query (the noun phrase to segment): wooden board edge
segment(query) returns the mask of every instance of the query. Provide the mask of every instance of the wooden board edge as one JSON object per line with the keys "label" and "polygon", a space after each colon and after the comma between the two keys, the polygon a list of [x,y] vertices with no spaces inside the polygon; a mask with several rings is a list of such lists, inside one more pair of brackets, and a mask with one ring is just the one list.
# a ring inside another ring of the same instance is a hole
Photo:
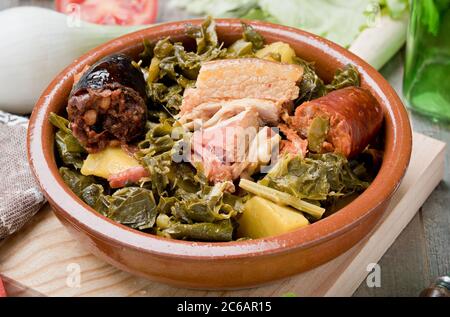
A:
{"label": "wooden board edge", "polygon": [[6,291],[8,297],[46,297],[45,295],[31,288],[21,284],[20,283],[2,275],[1,276],[2,280],[3,280]]}

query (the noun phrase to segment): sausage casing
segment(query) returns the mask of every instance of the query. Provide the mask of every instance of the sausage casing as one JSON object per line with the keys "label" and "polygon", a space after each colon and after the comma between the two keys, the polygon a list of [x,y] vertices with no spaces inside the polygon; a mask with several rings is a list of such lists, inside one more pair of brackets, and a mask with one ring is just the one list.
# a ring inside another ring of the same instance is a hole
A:
{"label": "sausage casing", "polygon": [[146,83],[142,72],[132,65],[132,61],[128,56],[121,54],[115,54],[106,57],[87,69],[73,88],[70,95],[67,108],[68,116],[73,134],[89,152],[95,152],[104,148],[109,144],[119,143],[127,144],[143,134],[145,129],[147,110]]}
{"label": "sausage casing", "polygon": [[326,144],[328,148],[331,145],[335,152],[341,153],[347,157],[351,157],[356,155],[363,151],[381,128],[384,116],[383,111],[379,103],[368,90],[357,87],[348,87],[331,92],[324,96],[304,103],[297,108],[295,112],[295,116],[291,118],[291,125],[295,129],[305,138],[308,134],[308,130],[313,119],[319,116],[323,118],[329,119],[329,129],[326,138]]}

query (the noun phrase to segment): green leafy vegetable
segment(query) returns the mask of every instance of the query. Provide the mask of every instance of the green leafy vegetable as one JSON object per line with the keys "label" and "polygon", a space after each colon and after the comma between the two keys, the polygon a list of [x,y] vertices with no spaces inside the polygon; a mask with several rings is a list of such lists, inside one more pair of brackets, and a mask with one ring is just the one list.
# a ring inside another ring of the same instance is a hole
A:
{"label": "green leafy vegetable", "polygon": [[103,215],[113,220],[125,225],[142,230],[150,228],[154,225],[158,211],[152,191],[143,188],[133,187],[128,187],[118,190],[110,196],[104,194],[104,190],[103,186],[99,184],[95,177],[82,175],[77,172],[65,167],[60,167],[60,173],[66,183],[72,190],[79,197],[90,206]]}
{"label": "green leafy vegetable", "polygon": [[72,165],[77,169],[81,169],[85,156],[84,149],[80,148],[77,140],[71,135],[65,133],[59,130],[55,135],[55,140],[58,152],[60,157],[66,165]]}
{"label": "green leafy vegetable", "polygon": [[297,104],[324,96],[331,91],[351,86],[360,86],[360,76],[358,71],[354,65],[348,64],[342,69],[337,70],[330,84],[325,85],[322,79],[317,74],[314,68],[314,64],[297,57],[294,57],[294,62],[303,67],[304,71],[303,77],[300,86],[300,92],[296,104]]}
{"label": "green leafy vegetable", "polygon": [[182,239],[193,239],[200,234],[198,230],[203,227],[212,231],[198,240],[219,241],[230,241],[226,237],[230,237],[232,233],[216,232],[211,228],[219,228],[218,222],[236,217],[238,213],[242,212],[243,207],[242,198],[225,192],[230,183],[219,183],[211,187],[204,176],[198,172],[188,163],[183,163],[183,142],[188,142],[185,138],[187,132],[173,119],[164,119],[159,123],[149,123],[149,129],[144,140],[138,144],[139,150],[136,156],[150,171],[150,186],[159,198],[157,209],[159,213],[164,215],[160,219],[166,219],[165,224],[170,219],[171,226],[163,233],[175,237],[182,237]]}
{"label": "green leafy vegetable", "polygon": [[69,121],[66,119],[53,113],[50,113],[49,120],[55,127],[59,129],[55,135],[55,140],[57,149],[60,157],[65,165],[73,166],[77,169],[81,169],[84,160],[87,154],[84,148],[80,144],[77,139],[73,136],[72,132],[69,126]]}
{"label": "green leafy vegetable", "polygon": [[157,42],[154,48],[152,61],[148,68],[143,71],[147,73],[148,93],[150,99],[154,104],[164,108],[172,115],[176,115],[179,111],[182,100],[182,96],[185,89],[194,85],[202,63],[212,60],[226,57],[228,51],[219,43],[215,27],[215,21],[208,17],[202,25],[186,25],[186,32],[189,36],[196,40],[197,48],[196,52],[187,51],[182,43],[172,43],[169,38],[165,38]]}
{"label": "green leafy vegetable", "polygon": [[209,50],[217,48],[219,46],[219,42],[217,34],[215,28],[215,21],[210,17],[208,17],[201,26],[187,25],[186,30],[187,35],[196,40],[197,48],[197,54],[203,54]]}
{"label": "green leafy vegetable", "polygon": [[143,63],[147,63],[152,59],[153,55],[153,48],[150,42],[146,39],[143,42],[144,49],[143,51],[139,56]]}
{"label": "green leafy vegetable", "polygon": [[151,228],[155,223],[158,212],[152,191],[143,188],[131,187],[127,187],[119,190],[109,197],[109,204],[108,217],[115,221],[133,228],[137,228],[141,230]]}
{"label": "green leafy vegetable", "polygon": [[249,56],[253,55],[253,44],[243,39],[239,39],[231,45],[228,49],[228,54],[231,55],[238,57]]}
{"label": "green leafy vegetable", "polygon": [[168,87],[161,83],[152,83],[148,85],[148,92],[151,99],[155,104],[160,105],[164,105],[168,112],[174,114],[178,112],[182,102],[182,96],[183,88],[178,84]]}
{"label": "green leafy vegetable", "polygon": [[348,63],[343,69],[339,69],[335,74],[333,79],[331,83],[326,86],[327,93],[331,91],[351,86],[360,86],[360,76],[358,71],[354,65]]}
{"label": "green leafy vegetable", "polygon": [[174,51],[174,47],[170,40],[171,39],[167,37],[157,42],[155,46],[153,51],[153,55],[158,58],[161,59],[165,58],[165,57],[173,55]]}
{"label": "green leafy vegetable", "polygon": [[80,198],[96,211],[105,216],[108,216],[108,211],[110,204],[108,200],[108,196],[105,195],[103,186],[99,184],[91,184],[83,189],[81,193]]}
{"label": "green leafy vegetable", "polygon": [[225,242],[233,240],[234,226],[230,220],[224,220],[214,223],[204,223],[186,224],[176,223],[172,224],[166,229],[162,230],[159,234],[165,236],[176,239],[200,241],[204,241]]}
{"label": "green leafy vegetable", "polygon": [[150,228],[155,224],[157,214],[159,210],[157,207],[152,191],[143,188],[133,187],[129,187],[118,190],[112,195],[105,195],[103,186],[97,184],[93,184],[83,189],[80,197],[90,206],[103,215],[119,223],[142,230]]}
{"label": "green leafy vegetable", "polygon": [[297,104],[317,98],[322,96],[326,94],[326,89],[322,80],[316,73],[314,69],[314,63],[309,63],[297,57],[294,57],[294,62],[303,67],[304,72],[303,75],[302,80],[300,84],[300,92],[299,96],[297,100]]}
{"label": "green leafy vegetable", "polygon": [[77,196],[81,197],[84,190],[84,189],[93,184],[97,182],[96,181],[95,177],[91,176],[87,176],[81,175],[81,174],[66,167],[61,167],[59,170],[60,174],[65,182]]}
{"label": "green leafy vegetable", "polygon": [[320,153],[323,143],[327,136],[329,128],[329,120],[321,117],[315,117],[312,121],[310,126],[308,130],[307,141],[308,139],[308,149],[313,152]]}
{"label": "green leafy vegetable", "polygon": [[172,119],[165,119],[162,123],[156,124],[150,124],[150,128],[146,135],[145,139],[138,144],[139,151],[136,156],[149,171],[151,176],[151,185],[154,191],[159,195],[167,194],[169,183],[170,185],[169,173],[177,168],[172,166],[175,161],[174,156],[177,150],[175,146],[177,142],[182,140],[184,131],[181,126],[174,127],[175,121]]}
{"label": "green leafy vegetable", "polygon": [[242,38],[237,40],[228,48],[227,53],[227,58],[252,57],[254,57],[254,53],[259,49],[263,48],[265,41],[262,35],[261,35],[250,25],[241,22],[243,30]]}
{"label": "green leafy vegetable", "polygon": [[263,48],[265,40],[264,39],[258,32],[256,32],[252,26],[244,23],[242,23],[243,30],[243,39],[248,42],[252,43],[253,50],[257,50]]}
{"label": "green leafy vegetable", "polygon": [[355,158],[349,161],[351,168],[357,177],[362,180],[366,182],[372,182],[376,176],[381,166],[383,158],[383,150],[379,150],[372,147],[371,145]]}
{"label": "green leafy vegetable", "polygon": [[229,219],[236,216],[240,212],[242,211],[242,205],[241,200],[236,197],[235,199],[229,199],[228,202],[232,202],[232,205],[227,203],[224,197],[226,195],[225,191],[229,185],[227,182],[215,184],[213,187],[207,186],[202,186],[202,189],[195,193],[177,192],[176,196],[179,200],[174,204],[173,213],[175,217],[189,223],[193,221],[198,222],[214,222],[220,220]]}
{"label": "green leafy vegetable", "polygon": [[68,120],[52,112],[51,112],[49,117],[49,121],[57,128],[61,130],[63,132],[68,134],[72,134],[72,132],[70,129]]}
{"label": "green leafy vegetable", "polygon": [[307,199],[313,201],[324,201],[331,197],[347,195],[356,192],[360,192],[368,187],[369,183],[360,180],[354,173],[345,157],[339,154],[330,153],[324,154],[313,154],[306,158],[298,156],[288,155],[284,156],[259,183],[302,199]]}

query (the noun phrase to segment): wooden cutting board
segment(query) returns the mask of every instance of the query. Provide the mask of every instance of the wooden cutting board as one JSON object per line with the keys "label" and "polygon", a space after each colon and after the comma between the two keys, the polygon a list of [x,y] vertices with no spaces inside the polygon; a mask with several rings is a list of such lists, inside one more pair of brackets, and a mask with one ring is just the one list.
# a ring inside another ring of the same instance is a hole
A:
{"label": "wooden cutting board", "polygon": [[[337,258],[311,271],[258,288],[235,291],[204,291],[175,288],[154,282],[122,272],[92,255],[81,247],[77,241],[73,239],[55,217],[47,205],[26,227],[0,244],[0,270],[10,296],[190,296],[279,296],[292,292],[299,296],[350,296],[367,276],[369,263],[377,263],[382,256],[395,240],[442,178],[444,173],[444,155],[446,143],[418,134],[414,134],[412,159],[406,175],[381,221],[369,236],[351,249]],[[79,277],[79,285],[73,281],[78,269],[80,274],[75,277]]]}

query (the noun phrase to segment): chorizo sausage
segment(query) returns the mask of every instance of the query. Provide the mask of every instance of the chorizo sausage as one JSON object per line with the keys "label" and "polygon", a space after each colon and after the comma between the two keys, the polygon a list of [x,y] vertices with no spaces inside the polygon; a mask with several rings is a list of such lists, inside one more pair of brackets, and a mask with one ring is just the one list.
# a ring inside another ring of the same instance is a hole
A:
{"label": "chorizo sausage", "polygon": [[104,148],[111,143],[128,144],[144,133],[147,113],[147,106],[146,83],[142,72],[132,65],[132,61],[128,56],[121,54],[114,54],[104,58],[86,70],[75,84],[70,95],[67,108],[68,116],[73,134],[89,152],[96,152]]}
{"label": "chorizo sausage", "polygon": [[305,139],[308,135],[309,129],[314,119],[318,117],[329,120],[329,125],[322,148],[322,152],[333,150],[348,157],[352,157],[362,152],[378,132],[382,125],[384,115],[381,106],[375,98],[368,90],[357,87],[348,87],[331,92],[324,96],[304,103],[297,108],[295,112],[295,116],[290,119],[291,126],[299,132]]}

